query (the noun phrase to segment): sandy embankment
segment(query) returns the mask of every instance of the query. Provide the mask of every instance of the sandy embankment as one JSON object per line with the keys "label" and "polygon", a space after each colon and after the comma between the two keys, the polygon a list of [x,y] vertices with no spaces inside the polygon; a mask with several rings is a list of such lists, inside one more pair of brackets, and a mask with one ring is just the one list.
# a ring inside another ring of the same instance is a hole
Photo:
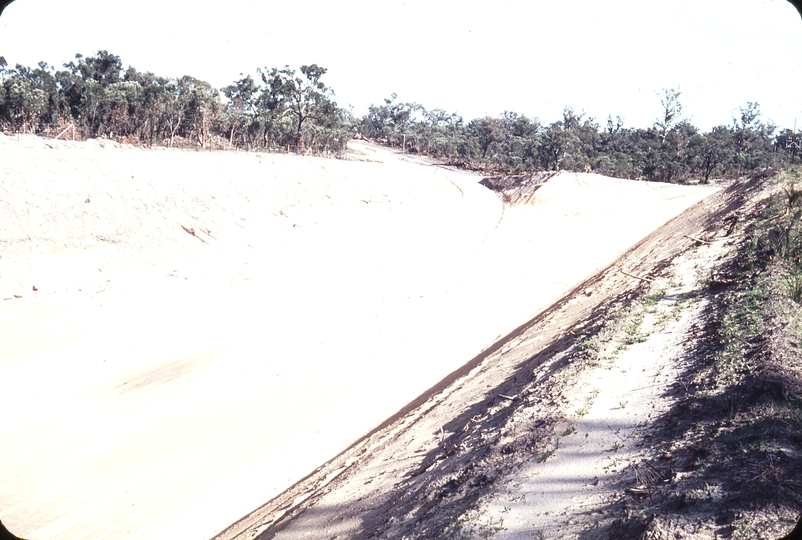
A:
{"label": "sandy embankment", "polygon": [[471,175],[404,161],[384,150],[359,145],[378,162],[352,162],[273,155],[142,150],[108,145],[0,139],[0,299],[0,362],[0,519],[16,534],[33,538],[207,538],[282,491],[361,436],[504,334],[661,224],[711,192],[707,189],[629,182],[588,175],[561,174],[540,190],[535,205],[506,208]]}

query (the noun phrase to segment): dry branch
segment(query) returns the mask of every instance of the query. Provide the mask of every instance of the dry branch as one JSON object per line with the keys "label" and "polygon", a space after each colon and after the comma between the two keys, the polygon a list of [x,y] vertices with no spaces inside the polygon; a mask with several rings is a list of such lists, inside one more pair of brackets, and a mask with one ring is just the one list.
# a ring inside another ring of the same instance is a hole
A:
{"label": "dry branch", "polygon": [[70,129],[72,128],[74,131],[74,125],[72,124],[70,124],[60,133],[53,139],[56,140],[58,139],[63,135]]}
{"label": "dry branch", "polygon": [[197,238],[201,241],[205,243],[209,243],[208,242],[196,234],[195,230],[193,228],[189,228],[183,225],[180,226],[189,234]]}
{"label": "dry branch", "polygon": [[649,282],[653,282],[653,279],[636,275],[627,272],[621,269],[621,273],[630,277],[644,281]]}
{"label": "dry branch", "polygon": [[709,244],[712,242],[704,240],[703,240],[693,236],[687,235],[683,235],[684,237],[695,241],[701,243],[705,244]]}

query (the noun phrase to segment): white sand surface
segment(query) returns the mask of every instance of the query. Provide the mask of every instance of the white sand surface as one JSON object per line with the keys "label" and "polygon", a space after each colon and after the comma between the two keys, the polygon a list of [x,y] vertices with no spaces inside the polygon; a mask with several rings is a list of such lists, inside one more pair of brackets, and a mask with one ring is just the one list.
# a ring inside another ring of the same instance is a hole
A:
{"label": "white sand surface", "polygon": [[97,141],[74,143],[0,136],[0,519],[16,534],[37,540],[72,538],[208,538],[310,473],[494,341],[544,308],[575,284],[712,190],[561,173],[538,191],[533,205],[506,207],[472,175],[411,161],[377,147],[355,142],[355,150],[372,161],[344,161],[281,155],[136,149]]}

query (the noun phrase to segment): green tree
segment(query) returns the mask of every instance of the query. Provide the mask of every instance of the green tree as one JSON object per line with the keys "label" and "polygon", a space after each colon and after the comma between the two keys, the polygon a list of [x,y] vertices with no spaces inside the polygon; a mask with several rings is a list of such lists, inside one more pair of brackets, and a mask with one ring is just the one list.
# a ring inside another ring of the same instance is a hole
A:
{"label": "green tree", "polygon": [[130,119],[134,126],[133,131],[143,142],[147,141],[152,145],[157,137],[161,140],[166,137],[165,111],[169,93],[168,87],[172,82],[168,79],[157,76],[150,72],[139,72],[131,66],[125,73],[124,81],[138,83],[141,89],[141,99],[131,114]]}
{"label": "green tree", "polygon": [[502,120],[497,118],[485,117],[483,118],[474,120],[469,123],[467,127],[468,135],[474,139],[479,147],[481,160],[486,160],[488,156],[488,152],[491,148],[500,144],[506,139],[507,134]]}
{"label": "green tree", "polygon": [[796,132],[786,128],[779,133],[775,138],[773,142],[773,145],[776,151],[781,153],[786,156],[790,155],[790,160],[793,164],[796,156],[800,153],[800,147],[802,144],[802,133]]}
{"label": "green tree", "polygon": [[179,119],[179,123],[187,138],[196,140],[201,148],[205,148],[210,144],[213,127],[222,108],[218,91],[211,86],[208,82],[196,79],[190,76],[185,76],[177,81],[177,90],[178,94],[174,103],[174,113]]}
{"label": "green tree", "polygon": [[576,135],[569,130],[564,129],[564,122],[554,122],[543,132],[538,150],[539,162],[544,169],[558,171],[567,156],[577,141]]}
{"label": "green tree", "polygon": [[259,88],[250,75],[248,75],[221,90],[228,100],[225,109],[228,117],[229,131],[229,143],[233,145],[235,135],[238,129],[242,129],[244,134],[248,134],[247,125],[249,124],[255,109],[254,100]]}
{"label": "green tree", "polygon": [[261,73],[263,80],[267,86],[267,93],[273,101],[272,110],[279,110],[287,114],[294,120],[295,132],[295,138],[294,145],[298,153],[304,151],[304,128],[309,121],[320,124],[333,121],[332,115],[336,116],[336,104],[332,101],[333,91],[320,80],[326,72],[325,68],[313,64],[300,67],[301,76],[297,75],[295,71],[286,66],[280,70],[275,67],[266,73]]}
{"label": "green tree", "polygon": [[680,90],[668,89],[663,88],[660,99],[661,105],[661,115],[655,122],[654,126],[659,130],[661,141],[665,141],[668,134],[673,126],[680,121],[682,114],[682,106],[679,99],[681,95]]}
{"label": "green tree", "polygon": [[385,98],[383,105],[378,106],[371,104],[367,114],[360,124],[360,131],[365,137],[384,141],[391,146],[405,146],[406,136],[413,134],[417,140],[426,130],[416,129],[414,115],[419,112],[425,123],[426,120],[426,110],[416,103],[403,103],[397,102],[397,94],[392,93],[390,98]]}
{"label": "green tree", "polygon": [[103,100],[103,124],[108,126],[110,136],[118,135],[123,136],[132,135],[137,131],[139,119],[139,111],[143,102],[143,90],[138,81],[121,81],[109,85],[104,91]]}
{"label": "green tree", "polygon": [[43,119],[47,117],[48,109],[48,94],[37,82],[36,78],[31,70],[18,64],[14,70],[6,71],[2,83],[2,96],[0,96],[0,116],[6,124],[10,124],[16,130],[27,132],[34,132],[41,124]]}
{"label": "green tree", "polygon": [[113,131],[112,127],[106,124],[110,104],[106,98],[106,87],[121,81],[122,65],[120,57],[101,50],[94,56],[84,57],[80,54],[75,55],[75,61],[64,64],[65,70],[56,73],[55,78],[66,105],[70,110],[69,116],[87,130],[90,135],[97,136]]}
{"label": "green tree", "polygon": [[723,170],[732,160],[734,153],[734,139],[732,130],[725,126],[718,126],[713,128],[710,133],[704,135],[698,134],[691,142],[691,150],[695,158],[697,166],[701,173],[703,183],[708,183],[711,175],[718,170]]}

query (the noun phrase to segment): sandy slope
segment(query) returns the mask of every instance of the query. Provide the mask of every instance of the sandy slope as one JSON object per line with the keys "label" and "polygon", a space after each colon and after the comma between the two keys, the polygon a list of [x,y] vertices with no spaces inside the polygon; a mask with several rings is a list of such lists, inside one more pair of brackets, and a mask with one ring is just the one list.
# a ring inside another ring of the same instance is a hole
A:
{"label": "sandy slope", "polygon": [[[609,530],[609,526],[631,516],[638,523],[623,491],[640,485],[642,495],[661,482],[667,465],[655,469],[643,460],[644,446],[671,445],[651,424],[673,421],[660,416],[672,400],[666,388],[677,386],[676,371],[692,337],[702,305],[692,301],[727,239],[727,221],[743,202],[738,189],[728,190],[698,203],[653,233],[607,267],[576,286],[560,300],[501,339],[425,395],[424,400],[222,534],[217,539],[380,538],[565,538],[589,540],[635,538],[644,530]],[[692,236],[723,236],[713,244],[700,245]],[[651,281],[636,280],[621,270],[650,277]]]}
{"label": "sandy slope", "polygon": [[592,175],[561,174],[541,189],[533,206],[506,208],[472,176],[405,160],[384,150],[360,144],[355,150],[371,161],[338,161],[290,156],[133,149],[100,142],[77,143],[1,138],[0,149],[0,299],[0,352],[0,518],[14,533],[33,538],[202,538],[211,536],[302,478],[515,326],[527,319],[662,223],[708,194],[710,190],[612,180]]}

